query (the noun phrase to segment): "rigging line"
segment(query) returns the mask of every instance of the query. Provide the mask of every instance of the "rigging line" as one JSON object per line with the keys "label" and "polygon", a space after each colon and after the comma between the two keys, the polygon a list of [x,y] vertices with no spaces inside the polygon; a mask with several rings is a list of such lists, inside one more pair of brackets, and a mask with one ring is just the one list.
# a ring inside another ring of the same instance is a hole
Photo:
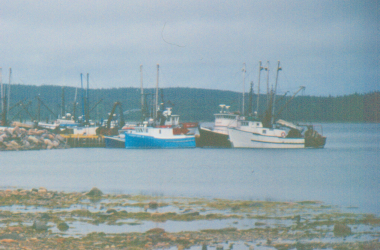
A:
{"label": "rigging line", "polygon": [[166,21],[165,23],[162,30],[161,35],[162,38],[164,42],[168,43],[168,44],[180,47],[186,47],[181,45],[171,43],[166,41],[164,38],[163,33],[164,29],[166,25]]}

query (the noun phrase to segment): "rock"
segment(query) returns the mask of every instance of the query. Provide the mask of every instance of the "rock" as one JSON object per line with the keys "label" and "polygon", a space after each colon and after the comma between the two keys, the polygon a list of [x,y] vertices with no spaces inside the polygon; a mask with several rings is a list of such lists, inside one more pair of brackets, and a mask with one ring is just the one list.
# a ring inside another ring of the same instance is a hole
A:
{"label": "rock", "polygon": [[44,139],[45,146],[46,145],[50,146],[51,145],[52,146],[53,145],[52,141],[48,139]]}
{"label": "rock", "polygon": [[58,133],[55,137],[55,139],[56,139],[62,142],[66,142],[66,139],[60,135]]}
{"label": "rock", "polygon": [[2,239],[1,241],[0,239],[0,243],[12,243],[17,242],[17,240],[9,239]]}
{"label": "rock", "polygon": [[62,222],[58,224],[57,228],[61,231],[67,231],[69,228],[68,224],[64,222]]}
{"label": "rock", "polygon": [[149,209],[157,209],[158,207],[158,203],[156,201],[153,201],[149,202],[148,206],[149,204]]}
{"label": "rock", "polygon": [[106,213],[110,214],[111,213],[117,213],[117,210],[113,209],[108,209],[107,208]]}
{"label": "rock", "polygon": [[24,139],[23,144],[25,147],[30,147],[30,143],[26,140],[25,141]]}
{"label": "rock", "polygon": [[16,134],[18,137],[21,133],[20,128],[17,126],[13,129],[13,134]]}
{"label": "rock", "polygon": [[34,222],[32,226],[32,228],[38,231],[46,231],[48,228],[47,223],[43,221],[37,220],[35,221]]}
{"label": "rock", "polygon": [[40,187],[38,191],[39,194],[46,194],[47,193],[47,189],[43,187]]}
{"label": "rock", "polygon": [[47,220],[51,219],[51,217],[48,213],[44,213],[41,217],[42,219],[46,219]]}
{"label": "rock", "polygon": [[103,195],[102,191],[95,187],[91,189],[87,194],[89,196],[96,197],[101,196]]}
{"label": "rock", "polygon": [[161,228],[154,228],[149,230],[145,233],[160,234],[165,233],[165,230]]}
{"label": "rock", "polygon": [[339,237],[343,237],[347,236],[351,234],[351,228],[346,225],[338,223],[334,225],[334,231],[333,229],[334,235],[334,236]]}
{"label": "rock", "polygon": [[38,144],[39,142],[39,141],[36,137],[32,136],[29,136],[27,140],[32,143]]}

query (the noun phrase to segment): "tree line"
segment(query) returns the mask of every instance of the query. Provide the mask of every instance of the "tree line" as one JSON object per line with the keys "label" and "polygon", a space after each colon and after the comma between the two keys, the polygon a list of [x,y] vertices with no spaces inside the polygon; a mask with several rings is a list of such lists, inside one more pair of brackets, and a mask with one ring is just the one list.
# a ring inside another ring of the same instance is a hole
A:
{"label": "tree line", "polygon": [[[139,88],[125,88],[95,89],[83,90],[72,87],[52,86],[48,85],[38,86],[16,84],[11,86],[9,109],[7,116],[8,120],[32,121],[31,120],[51,121],[63,116],[67,113],[73,115],[75,110],[76,118],[88,112],[91,120],[99,121],[107,118],[115,102],[121,102],[126,121],[139,121],[141,117],[141,93]],[[283,106],[290,100],[291,96],[276,96],[276,112],[283,110],[277,118],[295,122],[380,122],[380,92],[376,91],[364,94],[357,93],[343,96],[320,96],[298,95],[285,107]],[[177,87],[160,89],[159,94],[159,103],[166,107],[172,107],[173,114],[180,114],[180,121],[213,121],[215,113],[220,111],[220,103],[230,106],[229,111],[242,113],[242,93],[231,91]],[[257,108],[257,95],[246,93],[244,101],[245,112],[258,111],[258,116],[262,117],[267,107],[267,95],[260,95],[259,102],[259,108]],[[145,109],[148,113],[152,111],[155,95],[155,89],[144,89],[144,99]],[[8,99],[0,103],[7,108]]]}

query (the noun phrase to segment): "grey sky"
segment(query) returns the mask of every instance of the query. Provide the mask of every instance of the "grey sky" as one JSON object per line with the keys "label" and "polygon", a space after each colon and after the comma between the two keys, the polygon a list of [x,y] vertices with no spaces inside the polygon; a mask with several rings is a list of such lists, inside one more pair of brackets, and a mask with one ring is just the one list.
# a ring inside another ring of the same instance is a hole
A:
{"label": "grey sky", "polygon": [[[140,87],[140,63],[144,68],[144,86],[154,87],[156,79],[156,64],[160,63],[160,87],[190,87],[242,91],[242,65],[246,63],[246,91],[250,81],[254,81],[256,92],[258,77],[258,61],[270,61],[270,83],[274,83],[277,60],[281,61],[282,70],[279,75],[279,92],[295,92],[300,85],[306,86],[306,95],[342,95],[356,92],[363,93],[380,89],[379,85],[380,6],[379,1],[321,1],[240,1],[147,1],[143,0],[133,1],[57,1],[36,1],[2,0],[0,4],[1,39],[0,53],[3,72],[3,82],[8,82],[8,71],[11,66],[13,73],[12,82],[35,85],[51,85],[80,86],[80,73],[90,73],[91,88]],[[261,77],[262,91],[266,86],[266,72],[262,71]]]}

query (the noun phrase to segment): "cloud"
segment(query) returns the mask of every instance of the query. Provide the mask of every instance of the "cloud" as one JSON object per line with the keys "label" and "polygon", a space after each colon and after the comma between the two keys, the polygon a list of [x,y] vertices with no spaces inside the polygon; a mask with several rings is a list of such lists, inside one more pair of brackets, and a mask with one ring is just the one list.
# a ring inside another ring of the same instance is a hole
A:
{"label": "cloud", "polygon": [[337,95],[378,90],[379,74],[379,31],[378,4],[374,1],[224,1],[37,1],[23,1],[15,0],[2,3],[1,16],[1,32],[0,55],[3,60],[2,69],[12,67],[15,79],[20,78],[27,84],[50,84],[74,86],[78,85],[80,73],[89,73],[96,82],[93,87],[106,87],[139,86],[139,66],[143,63],[146,85],[154,86],[157,62],[161,64],[163,88],[175,86],[221,89],[242,91],[242,80],[241,69],[244,61],[247,65],[247,81],[257,82],[257,70],[258,60],[269,61],[272,68],[270,78],[273,82],[277,60],[281,60],[283,70],[280,74],[284,89],[305,85],[309,94],[322,95]]}

